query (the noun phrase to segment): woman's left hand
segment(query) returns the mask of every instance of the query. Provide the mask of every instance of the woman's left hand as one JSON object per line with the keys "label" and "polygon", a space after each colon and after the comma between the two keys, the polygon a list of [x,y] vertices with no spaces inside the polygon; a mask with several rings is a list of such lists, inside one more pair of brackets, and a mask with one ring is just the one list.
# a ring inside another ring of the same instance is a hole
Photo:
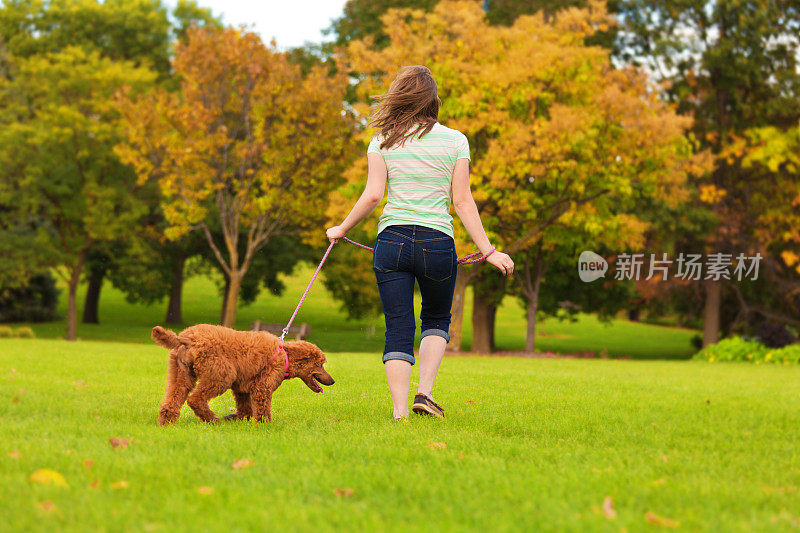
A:
{"label": "woman's left hand", "polygon": [[334,243],[346,235],[346,231],[343,230],[342,226],[338,225],[327,229],[326,235],[329,240]]}

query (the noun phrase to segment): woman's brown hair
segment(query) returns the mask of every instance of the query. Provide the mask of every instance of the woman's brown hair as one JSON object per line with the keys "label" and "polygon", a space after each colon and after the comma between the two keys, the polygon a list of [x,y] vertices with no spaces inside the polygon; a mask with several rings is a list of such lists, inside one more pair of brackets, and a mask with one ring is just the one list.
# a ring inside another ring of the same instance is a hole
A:
{"label": "woman's brown hair", "polygon": [[369,123],[370,126],[379,128],[383,139],[379,148],[391,147],[397,144],[403,145],[407,139],[417,134],[421,137],[429,132],[438,119],[440,101],[438,95],[437,85],[429,69],[421,65],[403,67],[385,94],[373,96],[377,100],[376,109]]}

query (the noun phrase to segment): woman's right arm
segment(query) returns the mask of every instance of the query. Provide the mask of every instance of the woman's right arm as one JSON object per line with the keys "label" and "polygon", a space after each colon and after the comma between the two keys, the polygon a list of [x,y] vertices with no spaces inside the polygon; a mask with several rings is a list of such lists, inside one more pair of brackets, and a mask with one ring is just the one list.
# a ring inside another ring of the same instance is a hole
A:
{"label": "woman's right arm", "polygon": [[367,157],[368,161],[368,173],[366,186],[362,194],[348,215],[340,225],[329,228],[326,232],[327,237],[333,242],[344,237],[346,233],[370,214],[383,198],[387,179],[387,167],[381,154],[369,153]]}
{"label": "woman's right arm", "polygon": [[[482,254],[486,255],[491,251],[492,247],[483,227],[478,210],[471,192],[469,181],[469,160],[465,158],[460,158],[456,162],[453,174],[452,187],[453,202],[454,208],[470,236]],[[506,254],[496,250],[486,258],[487,262],[494,265],[506,275],[512,274],[514,269],[513,260]]]}

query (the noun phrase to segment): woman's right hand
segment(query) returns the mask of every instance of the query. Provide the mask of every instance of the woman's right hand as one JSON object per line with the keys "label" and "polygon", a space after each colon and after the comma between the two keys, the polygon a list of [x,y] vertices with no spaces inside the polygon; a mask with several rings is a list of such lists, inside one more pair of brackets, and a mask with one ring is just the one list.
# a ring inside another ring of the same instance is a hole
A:
{"label": "woman's right hand", "polygon": [[514,262],[508,254],[496,250],[487,257],[486,256],[486,261],[496,267],[506,276],[513,274],[514,268]]}
{"label": "woman's right hand", "polygon": [[327,238],[333,243],[335,243],[346,235],[346,230],[345,232],[341,225],[337,225],[327,229],[326,234]]}

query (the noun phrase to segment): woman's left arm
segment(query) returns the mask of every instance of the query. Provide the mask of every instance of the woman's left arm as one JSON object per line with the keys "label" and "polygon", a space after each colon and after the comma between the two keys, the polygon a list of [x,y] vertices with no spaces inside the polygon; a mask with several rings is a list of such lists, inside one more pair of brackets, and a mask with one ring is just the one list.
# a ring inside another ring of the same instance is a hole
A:
{"label": "woman's left arm", "polygon": [[375,153],[367,153],[368,163],[368,175],[365,189],[351,211],[340,225],[329,228],[326,233],[327,237],[333,242],[345,236],[347,232],[368,216],[383,198],[387,179],[387,167],[381,154]]}

